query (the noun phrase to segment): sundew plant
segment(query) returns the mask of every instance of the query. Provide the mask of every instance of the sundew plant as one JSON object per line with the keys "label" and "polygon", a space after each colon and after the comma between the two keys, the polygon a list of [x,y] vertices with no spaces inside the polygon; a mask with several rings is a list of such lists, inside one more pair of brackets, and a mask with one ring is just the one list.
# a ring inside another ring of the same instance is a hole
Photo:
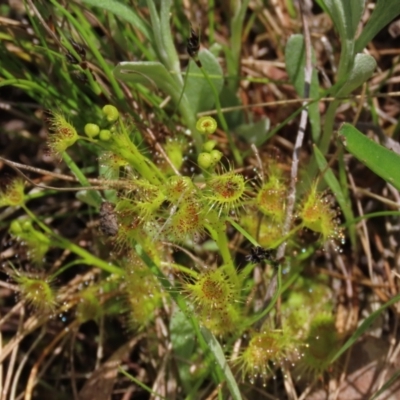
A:
{"label": "sundew plant", "polygon": [[[0,227],[2,236],[1,271],[2,394],[4,399],[116,399],[143,398],[186,399],[305,398],[309,395],[349,397],[351,382],[363,399],[399,391],[394,368],[399,349],[398,314],[398,239],[400,199],[399,150],[398,57],[388,59],[379,39],[382,32],[396,36],[396,25],[386,26],[400,14],[398,2],[356,0],[276,1],[274,5],[260,1],[141,1],[28,1],[2,6],[0,94],[4,100],[1,135]],[[363,368],[351,354],[371,353],[378,348],[385,349],[385,361],[370,355],[380,377],[353,377]]]}

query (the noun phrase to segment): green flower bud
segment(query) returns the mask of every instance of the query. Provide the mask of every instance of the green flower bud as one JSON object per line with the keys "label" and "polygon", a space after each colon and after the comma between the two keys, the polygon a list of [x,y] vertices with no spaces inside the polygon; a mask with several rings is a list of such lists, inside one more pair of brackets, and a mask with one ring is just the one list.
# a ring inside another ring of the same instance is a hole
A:
{"label": "green flower bud", "polygon": [[93,138],[98,135],[100,131],[100,127],[96,124],[92,123],[89,123],[85,125],[84,130],[85,133],[88,137]]}
{"label": "green flower bud", "polygon": [[218,150],[212,150],[210,153],[211,158],[213,163],[213,165],[217,164],[221,159],[223,155],[223,153]]}
{"label": "green flower bud", "polygon": [[29,220],[27,220],[23,222],[22,227],[23,231],[27,232],[32,230],[32,222]]}
{"label": "green flower bud", "polygon": [[10,226],[9,230],[11,234],[16,235],[21,234],[23,230],[23,229],[20,222],[17,220],[13,220],[10,225]]}
{"label": "green flower bud", "polygon": [[209,116],[203,116],[197,121],[196,125],[196,129],[200,132],[206,135],[208,135],[212,134],[216,131],[217,127],[217,123],[215,119]]}
{"label": "green flower bud", "polygon": [[105,141],[109,141],[111,138],[111,134],[110,130],[104,130],[104,129],[99,132],[99,136],[100,140]]}
{"label": "green flower bud", "polygon": [[201,168],[206,169],[207,169],[214,165],[213,164],[212,158],[210,154],[208,153],[207,153],[204,152],[200,153],[197,160],[198,164]]}
{"label": "green flower bud", "polygon": [[111,105],[105,105],[102,110],[108,122],[115,122],[119,117],[119,113],[116,107]]}
{"label": "green flower bud", "polygon": [[203,148],[205,150],[203,151],[210,152],[213,150],[217,143],[215,140],[210,140],[206,142],[203,144]]}

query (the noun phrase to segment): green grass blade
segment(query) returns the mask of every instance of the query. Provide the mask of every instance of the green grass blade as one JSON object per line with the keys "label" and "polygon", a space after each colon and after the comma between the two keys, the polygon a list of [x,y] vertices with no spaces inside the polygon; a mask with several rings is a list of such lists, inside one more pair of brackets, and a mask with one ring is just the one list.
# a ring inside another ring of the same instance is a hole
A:
{"label": "green grass blade", "polygon": [[355,224],[365,219],[375,218],[387,216],[400,217],[400,211],[379,211],[381,212],[376,212],[362,215],[362,216],[356,218],[352,221],[348,221],[345,225],[348,225]]}
{"label": "green grass blade", "polygon": [[342,142],[346,150],[352,154],[361,162],[382,178],[387,182],[393,185],[396,189],[400,190],[400,175],[399,171],[400,163],[400,156],[392,151],[378,144],[367,137],[353,126],[347,123],[344,123],[339,130],[339,138]]}
{"label": "green grass blade", "polygon": [[194,383],[193,377],[190,371],[191,365],[187,360],[191,359],[195,350],[195,339],[192,326],[187,316],[182,311],[177,308],[175,308],[171,317],[169,326],[173,352],[176,359],[176,365],[182,385],[186,393],[189,393]]}
{"label": "green grass blade", "polygon": [[395,383],[399,381],[400,374],[400,370],[397,370],[392,376],[370,399],[371,400],[375,400]]}
{"label": "green grass blade", "polygon": [[121,62],[115,67],[114,72],[115,77],[125,82],[132,82],[137,84],[139,83],[146,86],[150,86],[154,91],[158,88],[168,95],[177,103],[179,99],[182,88],[178,86],[178,83],[172,77],[170,73],[163,64],[157,61],[142,61],[140,62]]}
{"label": "green grass blade", "polygon": [[220,344],[212,333],[205,327],[201,327],[200,329],[203,336],[205,340],[208,345],[211,352],[214,356],[218,364],[222,370],[225,376],[227,385],[234,400],[241,400],[242,398],[236,381],[229,367]]}
{"label": "green grass blade", "polygon": [[367,45],[375,36],[378,32],[382,30],[385,26],[399,15],[400,15],[400,2],[396,1],[378,0],[376,4],[373,12],[367,23],[364,28],[361,34],[357,40],[355,46],[355,52],[362,52]]}
{"label": "green grass blade", "polygon": [[360,336],[364,334],[372,324],[377,317],[388,307],[394,304],[400,300],[400,294],[399,294],[386,303],[377,310],[368,316],[347,341],[342,347],[335,355],[332,360],[332,362],[336,361],[342,354],[352,346],[353,346]]}
{"label": "green grass blade", "polygon": [[172,36],[170,22],[172,0],[164,0],[161,2],[160,13],[160,26],[163,49],[162,49],[166,54],[166,59],[168,67],[175,73],[175,78],[182,86],[183,80],[181,75],[180,62],[175,46],[174,40]]}
{"label": "green grass blade", "polygon": [[148,393],[151,394],[157,398],[161,399],[162,400],[166,400],[166,398],[161,395],[160,394],[155,392],[149,387],[143,383],[138,379],[126,371],[120,366],[121,367],[118,367],[119,372],[125,376],[144,390]]}
{"label": "green grass blade", "polygon": [[145,35],[147,39],[151,40],[152,37],[150,28],[130,7],[115,0],[82,0],[82,2],[92,6],[98,7],[108,11],[112,13],[122,19],[128,22],[133,26],[137,28]]}

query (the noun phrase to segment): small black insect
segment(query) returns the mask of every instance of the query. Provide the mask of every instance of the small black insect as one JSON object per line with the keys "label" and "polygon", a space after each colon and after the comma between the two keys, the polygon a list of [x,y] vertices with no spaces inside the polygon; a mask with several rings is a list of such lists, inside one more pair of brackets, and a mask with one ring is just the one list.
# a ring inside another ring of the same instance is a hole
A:
{"label": "small black insect", "polygon": [[272,261],[273,261],[272,252],[271,250],[265,249],[259,246],[257,246],[251,248],[251,253],[246,256],[246,261],[250,262],[255,264],[265,260]]}
{"label": "small black insect", "polygon": [[66,54],[65,55],[65,56],[67,60],[70,64],[75,64],[73,65],[79,64],[79,62],[77,58],[71,53],[68,50]]}
{"label": "small black insect", "polygon": [[115,212],[115,207],[112,203],[108,202],[103,202],[100,207],[100,224],[99,224],[101,232],[107,236],[116,236],[118,232],[118,223],[117,216]]}
{"label": "small black insect", "polygon": [[80,57],[84,60],[86,59],[86,50],[84,46],[78,43],[71,39],[69,40],[74,49]]}
{"label": "small black insect", "polygon": [[189,38],[187,42],[187,52],[191,58],[195,61],[199,68],[202,66],[200,61],[197,57],[198,52],[200,48],[200,45],[199,36],[191,27],[191,33]]}
{"label": "small black insect", "polygon": [[68,50],[66,48],[66,54],[65,56],[68,62],[75,65],[79,64],[80,65],[82,69],[87,69],[86,54],[86,50],[84,46],[78,43],[71,39],[69,39],[69,41],[72,46],[81,59],[80,61]]}
{"label": "small black insect", "polygon": [[71,75],[74,77],[72,78],[77,78],[75,79],[81,83],[86,84],[89,82],[89,81],[86,74],[82,72],[78,71],[73,71]]}

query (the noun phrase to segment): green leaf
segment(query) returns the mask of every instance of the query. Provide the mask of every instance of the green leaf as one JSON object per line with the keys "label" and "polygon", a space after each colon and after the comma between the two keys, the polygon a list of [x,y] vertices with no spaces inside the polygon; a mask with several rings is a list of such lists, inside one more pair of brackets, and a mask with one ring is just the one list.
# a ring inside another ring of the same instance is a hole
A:
{"label": "green leaf", "polygon": [[186,392],[190,391],[192,384],[192,377],[190,370],[191,365],[188,361],[191,357],[195,348],[195,338],[193,334],[193,329],[192,325],[184,313],[180,310],[176,308],[173,313],[170,322],[170,332],[171,340],[179,374],[182,384]]}
{"label": "green leaf", "polygon": [[354,38],[364,10],[366,0],[324,0],[324,3],[338,32],[342,42],[347,39],[352,41]]}
{"label": "green leaf", "polygon": [[240,81],[239,77],[240,73],[240,60],[242,44],[243,30],[246,13],[249,4],[249,0],[244,0],[240,1],[230,1],[230,7],[232,14],[231,18],[230,31],[231,32],[230,39],[228,57],[226,57],[227,67],[228,73],[231,78],[228,82],[228,86],[234,91],[236,92]]}
{"label": "green leaf", "polygon": [[[335,198],[339,205],[347,222],[354,220],[354,215],[351,207],[351,203],[342,188],[339,182],[333,172],[331,168],[327,169],[328,164],[325,158],[320,150],[314,144],[314,153],[319,169],[324,172],[324,179],[334,194]],[[348,227],[350,239],[353,246],[356,246],[356,236],[355,225],[348,224]]]}
{"label": "green leaf", "polygon": [[354,155],[359,160],[379,176],[383,178],[387,182],[393,185],[396,189],[400,190],[400,155],[397,154],[373,141],[367,137],[350,124],[344,123],[339,130],[339,137],[347,151]]}
{"label": "green leaf", "polygon": [[241,400],[242,398],[238,387],[235,379],[229,366],[227,362],[220,344],[213,334],[205,327],[201,327],[200,329],[203,336],[207,344],[217,363],[223,372],[225,376],[227,385],[231,394],[232,398],[235,400]]}
{"label": "green leaf", "polygon": [[237,135],[250,144],[255,144],[256,146],[260,146],[267,140],[267,136],[270,126],[270,121],[268,118],[264,118],[259,121],[255,123],[243,124],[236,128],[234,131]]}
{"label": "green leaf", "polygon": [[230,130],[234,131],[237,127],[245,123],[245,114],[241,108],[242,102],[238,98],[235,91],[228,86],[224,85],[220,93],[220,97],[221,107],[224,108],[236,107],[237,109],[234,111],[228,112],[224,114],[227,123]]}
{"label": "green leaf", "polygon": [[174,41],[171,30],[170,21],[170,16],[171,14],[170,9],[172,4],[172,0],[163,0],[161,3],[160,13],[160,17],[162,40],[164,50],[167,56],[166,58],[168,67],[170,70],[175,72],[175,77],[183,83],[183,80],[181,74],[180,63],[178,55],[176,50]]}
{"label": "green leaf", "polygon": [[361,34],[357,40],[355,46],[355,51],[360,53],[375,36],[381,30],[395,18],[400,15],[400,1],[378,0],[372,13]]}
{"label": "green leaf", "polygon": [[154,89],[160,89],[165,93],[171,96],[174,101],[178,101],[181,89],[176,81],[174,80],[169,72],[161,62],[146,61],[140,62],[122,62],[117,65],[113,71],[116,78],[126,82],[132,82],[134,83],[152,87]]}
{"label": "green leaf", "polygon": [[344,82],[348,76],[353,64],[355,52],[354,50],[355,38],[356,32],[364,10],[366,0],[323,0],[325,7],[331,18],[339,34],[342,46],[337,78],[337,82]]}
{"label": "green leaf", "polygon": [[[305,72],[305,52],[304,39],[303,35],[298,34],[290,36],[285,49],[285,57],[286,69],[290,79],[300,97],[304,97],[305,80],[304,82]],[[316,143],[319,139],[321,129],[319,107],[318,102],[309,104],[308,108],[313,140]],[[310,92],[310,97],[317,99],[319,96],[319,86],[317,73],[315,69],[313,69],[312,74]],[[314,53],[312,54],[312,63],[316,64]]]}
{"label": "green leaf", "polygon": [[147,3],[150,14],[152,29],[154,37],[154,45],[158,55],[159,59],[169,70],[174,72],[175,74],[173,78],[179,82],[181,80],[179,59],[176,51],[171,33],[170,22],[169,24],[171,0],[163,0],[161,3],[160,13],[158,13],[154,0],[147,0]]}
{"label": "green leaf", "polygon": [[149,27],[132,9],[132,8],[115,0],[82,0],[82,2],[92,6],[98,7],[108,11],[112,13],[122,19],[128,22],[133,26],[137,27],[146,37],[147,39],[152,40],[152,36],[151,31]]}
{"label": "green leaf", "polygon": [[[192,59],[189,65],[189,73],[184,94],[186,97],[190,105],[193,112],[196,113],[212,109],[215,103],[215,97],[212,89],[204,77],[200,69]],[[203,68],[208,75],[218,93],[220,93],[223,85],[223,71],[217,59],[210,51],[204,49],[199,52],[198,56]]]}
{"label": "green leaf", "polygon": [[346,96],[365,82],[371,77],[377,65],[375,60],[372,56],[365,54],[358,53],[355,58],[354,63],[349,76],[342,88],[338,91],[337,96],[342,97]]}

